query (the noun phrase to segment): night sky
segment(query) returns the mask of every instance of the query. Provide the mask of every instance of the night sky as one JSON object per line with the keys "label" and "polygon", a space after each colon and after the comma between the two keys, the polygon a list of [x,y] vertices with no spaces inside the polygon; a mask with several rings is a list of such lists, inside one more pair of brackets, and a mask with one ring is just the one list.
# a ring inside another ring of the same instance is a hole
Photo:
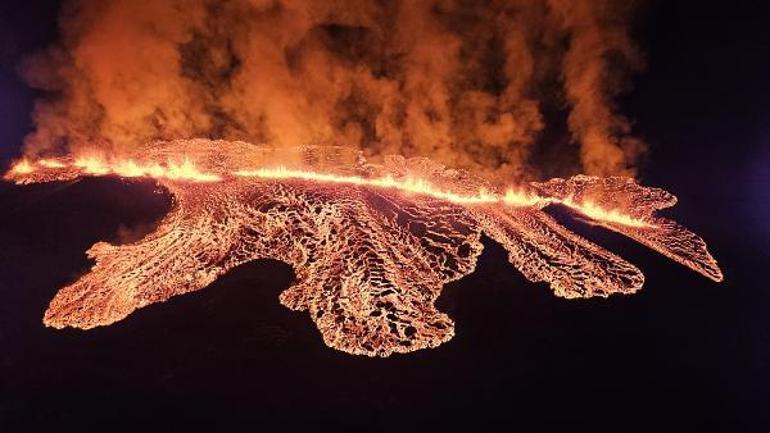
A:
{"label": "night sky", "polygon": [[[530,284],[507,263],[505,251],[489,241],[475,273],[447,286],[437,305],[457,322],[457,337],[436,349],[383,359],[355,357],[326,348],[306,314],[289,311],[278,303],[277,296],[294,278],[289,265],[264,261],[241,266],[202,291],[146,308],[113,326],[88,331],[44,329],[41,317],[55,291],[90,266],[83,252],[97,240],[114,240],[117,227],[141,227],[159,219],[170,206],[168,195],[157,192],[151,182],[124,183],[113,179],[90,179],[71,185],[0,186],[0,431],[123,431],[140,427],[146,430],[367,431],[685,431],[767,432],[770,347],[767,277],[770,251],[770,39],[767,35],[768,13],[752,2],[657,1],[645,6],[635,35],[647,56],[648,71],[634,78],[634,89],[621,100],[623,112],[634,120],[634,131],[651,145],[639,173],[643,184],[665,188],[679,197],[678,205],[664,213],[703,236],[725,273],[725,282],[716,284],[620,236],[573,222],[569,227],[635,263],[648,277],[643,290],[634,296],[572,302],[556,298],[544,284]],[[30,114],[36,94],[14,72],[21,55],[45,47],[56,38],[57,2],[33,0],[0,6],[0,159],[17,158],[24,135],[32,129]]]}

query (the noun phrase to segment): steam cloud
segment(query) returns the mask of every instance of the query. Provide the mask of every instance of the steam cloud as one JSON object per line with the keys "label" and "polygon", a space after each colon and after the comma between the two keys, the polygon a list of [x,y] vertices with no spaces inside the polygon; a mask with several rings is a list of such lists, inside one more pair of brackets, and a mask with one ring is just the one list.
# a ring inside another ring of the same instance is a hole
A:
{"label": "steam cloud", "polygon": [[535,175],[531,160],[546,128],[559,127],[552,112],[568,111],[566,123],[575,146],[567,145],[557,153],[575,153],[576,170],[598,175],[633,174],[634,163],[645,145],[631,136],[629,120],[619,114],[613,100],[624,88],[628,73],[644,66],[627,30],[635,7],[627,1],[599,0],[404,0],[400,1],[292,0],[72,0],[64,4],[60,17],[61,39],[56,45],[25,60],[21,70],[31,86],[52,92],[37,103],[33,117],[38,128],[25,141],[26,154],[95,151],[119,155],[151,140],[199,137],[234,139],[275,145],[330,144],[358,147],[370,158],[381,154],[424,155],[447,164],[515,178]]}

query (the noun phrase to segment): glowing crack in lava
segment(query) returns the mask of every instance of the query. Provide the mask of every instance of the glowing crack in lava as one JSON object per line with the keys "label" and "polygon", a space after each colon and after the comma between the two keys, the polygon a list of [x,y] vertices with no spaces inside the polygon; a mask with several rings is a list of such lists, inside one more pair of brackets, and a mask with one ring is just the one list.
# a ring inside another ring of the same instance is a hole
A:
{"label": "glowing crack in lava", "polygon": [[[139,157],[114,160],[95,157],[21,160],[4,177],[19,184],[71,180],[86,176],[153,177],[173,195],[174,206],[155,231],[140,240],[119,246],[99,241],[86,252],[96,263],[90,271],[59,291],[45,312],[44,324],[58,328],[69,326],[85,329],[117,322],[139,308],[205,287],[231,268],[264,257],[283,261],[295,267],[296,283],[280,295],[280,302],[293,310],[308,310],[327,345],[349,353],[382,356],[437,346],[453,337],[453,321],[433,306],[444,285],[471,273],[483,248],[479,238],[483,232],[508,250],[510,263],[532,282],[548,282],[558,297],[573,298],[636,292],[645,278],[634,265],[564,228],[543,209],[550,204],[564,205],[582,219],[625,235],[714,280],[721,281],[722,274],[702,239],[673,221],[654,216],[655,211],[675,205],[676,197],[660,189],[643,187],[630,178],[575,176],[503,191],[463,170],[452,170],[422,158],[390,157],[379,165],[346,155],[338,148],[301,147],[288,157],[279,150],[237,142],[187,140],[152,144]],[[284,165],[270,165],[279,159]]]}

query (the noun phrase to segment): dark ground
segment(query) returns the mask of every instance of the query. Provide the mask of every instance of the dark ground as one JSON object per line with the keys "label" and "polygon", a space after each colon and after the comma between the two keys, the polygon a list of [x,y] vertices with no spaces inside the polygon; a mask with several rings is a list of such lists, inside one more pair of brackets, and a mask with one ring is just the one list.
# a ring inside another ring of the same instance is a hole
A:
{"label": "dark ground", "polygon": [[[139,227],[160,217],[170,204],[149,182],[127,183],[109,179],[87,180],[70,185],[0,186],[0,431],[118,431],[140,426],[145,430],[364,431],[456,430],[461,431],[591,431],[762,432],[768,429],[770,338],[767,279],[770,259],[770,44],[765,36],[767,15],[754,6],[711,7],[701,3],[663,2],[652,5],[643,33],[650,66],[623,105],[653,149],[641,176],[646,184],[665,187],[680,197],[680,205],[666,213],[705,237],[726,274],[726,281],[718,285],[632,242],[602,230],[577,225],[573,228],[637,264],[648,277],[644,290],[635,296],[572,302],[555,298],[544,284],[529,284],[507,262],[503,250],[489,241],[475,273],[447,287],[438,305],[458,323],[456,339],[436,349],[383,359],[355,357],[326,348],[308,316],[282,308],[276,297],[293,279],[291,267],[278,262],[256,262],[237,268],[205,290],[140,310],[116,325],[86,332],[43,328],[41,317],[55,291],[90,266],[83,252],[97,240],[115,240],[118,226]],[[52,36],[23,30],[35,21],[51,25],[55,13],[37,9],[44,2],[32,1],[20,6],[2,6],[0,29],[2,56],[0,118],[3,156],[13,156],[27,127],[32,95],[11,73],[17,54],[46,44]]]}

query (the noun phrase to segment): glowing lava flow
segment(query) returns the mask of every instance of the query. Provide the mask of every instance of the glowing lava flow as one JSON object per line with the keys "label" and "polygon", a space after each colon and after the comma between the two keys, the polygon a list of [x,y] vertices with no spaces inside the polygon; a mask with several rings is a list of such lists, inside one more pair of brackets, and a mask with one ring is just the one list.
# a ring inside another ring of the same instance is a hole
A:
{"label": "glowing lava flow", "polygon": [[[625,235],[718,282],[723,275],[700,237],[674,222],[654,215],[656,211],[673,205],[677,199],[661,189],[642,187],[631,179],[576,176],[502,191],[462,170],[451,170],[423,158],[388,157],[382,165],[346,160],[323,148],[298,149],[294,165],[265,169],[276,162],[264,148],[240,142],[187,140],[153,144],[139,158],[111,161],[96,158],[24,160],[14,165],[4,178],[21,184],[70,180],[86,176],[153,177],[174,196],[174,207],[153,232],[137,242],[120,245],[98,242],[87,253],[96,262],[92,270],[58,292],[45,314],[44,324],[59,328],[70,326],[86,329],[119,321],[138,308],[205,287],[233,267],[260,258],[273,258],[293,265],[297,282],[281,294],[280,301],[289,308],[308,311],[327,345],[350,353],[383,356],[435,346],[449,340],[455,331],[452,320],[433,306],[444,284],[471,273],[482,250],[482,232],[502,245],[509,253],[509,261],[530,280],[547,282],[558,296],[573,298],[636,292],[645,278],[634,265],[566,229],[547,213],[548,204],[564,205],[590,222]],[[189,155],[180,162],[169,156]]]}

